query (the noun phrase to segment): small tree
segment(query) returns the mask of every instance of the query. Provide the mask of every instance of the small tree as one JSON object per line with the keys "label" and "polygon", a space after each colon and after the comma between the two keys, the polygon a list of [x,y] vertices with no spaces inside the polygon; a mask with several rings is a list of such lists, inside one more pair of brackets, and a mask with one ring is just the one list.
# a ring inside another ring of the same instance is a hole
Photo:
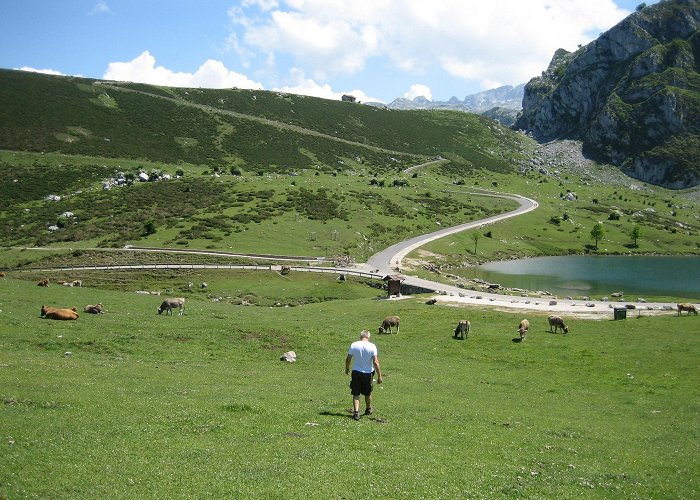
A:
{"label": "small tree", "polygon": [[481,233],[477,231],[476,231],[472,233],[471,237],[474,243],[474,253],[476,256],[477,252],[477,249],[478,243],[481,238]]}
{"label": "small tree", "polygon": [[642,230],[639,225],[635,225],[630,232],[630,236],[632,239],[634,248],[638,248],[638,239],[640,239],[643,235]]}
{"label": "small tree", "polygon": [[602,223],[596,223],[591,230],[590,235],[595,241],[595,248],[597,251],[599,241],[604,238],[605,234],[605,229]]}
{"label": "small tree", "polygon": [[144,236],[146,236],[151,235],[156,233],[156,225],[154,221],[150,220],[145,223],[144,228]]}

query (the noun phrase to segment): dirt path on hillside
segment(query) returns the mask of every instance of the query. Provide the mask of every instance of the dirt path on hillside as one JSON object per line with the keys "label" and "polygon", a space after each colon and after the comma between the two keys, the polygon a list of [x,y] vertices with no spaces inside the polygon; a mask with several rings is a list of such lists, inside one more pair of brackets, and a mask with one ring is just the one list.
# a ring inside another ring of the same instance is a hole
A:
{"label": "dirt path on hillside", "polygon": [[212,113],[225,115],[259,123],[284,130],[288,130],[303,134],[322,138],[366,149],[377,152],[400,156],[407,156],[412,158],[421,159],[426,158],[425,156],[387,149],[358,142],[345,139],[332,135],[305,128],[291,124],[234,111],[221,109],[216,107],[192,102],[182,99],[155,94],[135,89],[104,83],[99,83],[104,87],[117,91],[130,92],[139,94],[172,102],[176,104],[195,108]]}

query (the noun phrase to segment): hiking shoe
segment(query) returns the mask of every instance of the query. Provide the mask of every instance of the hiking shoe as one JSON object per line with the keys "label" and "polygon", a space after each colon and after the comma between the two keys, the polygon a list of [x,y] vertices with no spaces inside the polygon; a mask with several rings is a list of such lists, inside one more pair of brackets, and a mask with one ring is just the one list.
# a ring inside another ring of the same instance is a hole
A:
{"label": "hiking shoe", "polygon": [[360,420],[360,417],[359,412],[353,412],[353,417],[351,417],[355,420]]}
{"label": "hiking shoe", "polygon": [[364,415],[369,416],[367,415],[372,415],[374,413],[372,408],[367,408],[364,413]]}

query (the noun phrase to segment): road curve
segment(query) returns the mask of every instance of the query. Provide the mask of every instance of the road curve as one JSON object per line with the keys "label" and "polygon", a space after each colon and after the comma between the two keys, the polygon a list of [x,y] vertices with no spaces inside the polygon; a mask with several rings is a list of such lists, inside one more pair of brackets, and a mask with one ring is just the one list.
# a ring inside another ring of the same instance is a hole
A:
{"label": "road curve", "polygon": [[518,208],[505,213],[443,229],[423,235],[418,236],[395,244],[370,257],[366,265],[370,269],[378,273],[385,275],[390,273],[401,267],[401,263],[407,254],[419,247],[437,239],[453,234],[520,215],[535,210],[538,206],[537,201],[515,194],[498,194],[487,192],[472,192],[468,194],[509,199],[518,202]]}

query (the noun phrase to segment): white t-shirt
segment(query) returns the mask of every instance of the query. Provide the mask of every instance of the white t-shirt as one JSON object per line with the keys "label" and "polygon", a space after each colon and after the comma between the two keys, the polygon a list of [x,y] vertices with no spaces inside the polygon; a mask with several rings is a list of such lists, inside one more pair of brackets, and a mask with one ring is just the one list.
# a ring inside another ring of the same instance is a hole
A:
{"label": "white t-shirt", "polygon": [[364,373],[372,373],[374,369],[373,362],[374,356],[377,356],[377,346],[369,341],[359,340],[352,343],[347,353],[353,357],[353,365],[352,369]]}

